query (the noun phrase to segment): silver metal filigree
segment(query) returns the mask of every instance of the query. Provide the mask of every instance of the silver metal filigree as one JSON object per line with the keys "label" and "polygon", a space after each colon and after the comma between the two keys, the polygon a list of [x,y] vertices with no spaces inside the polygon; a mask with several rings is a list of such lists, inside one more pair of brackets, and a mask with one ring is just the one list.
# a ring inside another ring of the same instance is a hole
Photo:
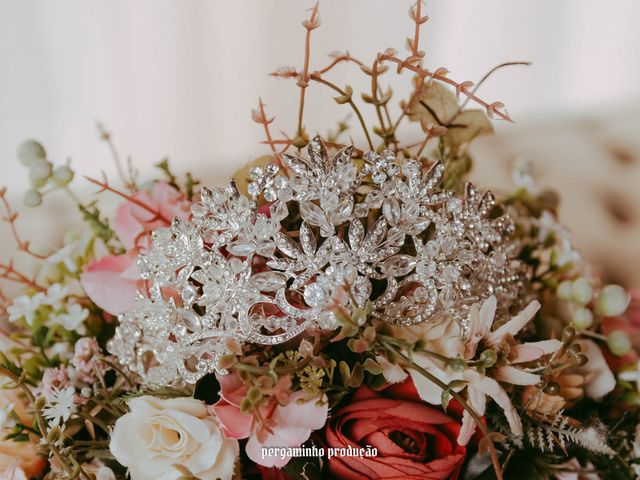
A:
{"label": "silver metal filigree", "polygon": [[515,228],[509,216],[497,213],[492,193],[481,194],[469,183],[463,196],[441,188],[444,166],[438,162],[425,172],[418,160],[397,159],[392,152],[365,152],[362,168],[353,161],[351,146],[330,157],[319,137],[309,142],[307,159],[283,154],[289,176],[283,175],[275,164],[251,169],[250,198],[241,195],[233,181],[227,188],[202,189],[200,201],[193,204],[190,221],[174,221],[171,227],[155,230],[150,250],[139,258],[139,271],[150,287],[148,296],[141,295],[138,307],[120,317],[120,324],[109,346],[110,352],[147,384],[164,385],[184,381],[192,383],[212,371],[225,372],[217,365],[229,340],[275,346],[293,338],[306,329],[337,329],[336,306],[348,313],[372,303],[372,315],[388,323],[406,325],[437,320],[444,315],[454,316],[464,327],[471,304],[495,294],[507,311],[519,303],[528,272],[517,258],[521,246],[511,238]]}

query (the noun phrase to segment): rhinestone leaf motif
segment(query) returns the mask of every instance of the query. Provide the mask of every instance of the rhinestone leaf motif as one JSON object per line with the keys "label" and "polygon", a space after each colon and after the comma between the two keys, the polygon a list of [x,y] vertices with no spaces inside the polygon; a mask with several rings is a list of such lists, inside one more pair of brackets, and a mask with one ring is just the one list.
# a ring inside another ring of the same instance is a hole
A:
{"label": "rhinestone leaf motif", "polygon": [[425,172],[418,160],[398,160],[392,152],[366,152],[361,169],[352,159],[351,146],[330,157],[318,136],[309,143],[306,159],[284,154],[289,176],[282,175],[276,164],[251,169],[250,198],[241,195],[233,181],[226,189],[202,189],[200,201],[193,204],[191,221],[174,221],[171,227],[154,231],[151,249],[139,258],[138,267],[150,293],[140,296],[137,308],[123,315],[108,350],[147,384],[166,385],[195,381],[212,371],[225,372],[218,364],[230,340],[267,345],[284,343],[307,329],[336,329],[335,306],[348,313],[371,303],[374,316],[392,324],[410,325],[451,315],[464,326],[470,305],[493,294],[508,309],[518,304],[528,273],[517,257],[521,246],[511,238],[515,227],[509,216],[496,214],[494,196],[489,192],[482,194],[469,183],[462,197],[440,187],[445,167],[438,162]]}

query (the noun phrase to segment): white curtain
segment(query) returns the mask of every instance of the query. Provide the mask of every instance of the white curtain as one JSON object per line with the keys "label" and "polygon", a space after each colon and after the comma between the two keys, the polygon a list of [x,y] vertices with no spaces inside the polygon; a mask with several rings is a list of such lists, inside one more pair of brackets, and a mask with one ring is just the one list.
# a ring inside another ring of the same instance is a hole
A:
{"label": "white curtain", "polygon": [[[180,170],[192,169],[222,183],[235,167],[260,151],[261,130],[249,117],[260,95],[277,118],[275,126],[290,131],[295,124],[295,85],[265,75],[280,65],[301,64],[303,31],[300,22],[313,2],[305,0],[68,0],[62,3],[43,0],[0,0],[0,158],[3,181],[21,190],[27,186],[26,174],[13,159],[16,145],[27,136],[41,139],[56,162],[70,157],[78,170],[95,176],[102,170],[114,174],[107,151],[97,138],[94,121],[104,121],[123,155],[130,155],[142,171],[167,154]],[[454,78],[476,80],[489,68],[505,60],[532,60],[532,67],[513,67],[498,74],[480,92],[486,99],[503,101],[516,121],[537,116],[606,106],[640,98],[640,57],[637,52],[640,3],[633,0],[596,1],[592,0],[430,0],[425,7],[431,18],[422,32],[429,67],[447,66]],[[411,2],[403,0],[323,0],[320,6],[323,26],[312,35],[312,68],[327,65],[327,53],[348,48],[353,55],[370,59],[377,50],[392,46],[400,49],[412,27],[407,14]],[[316,87],[311,91],[306,124],[312,130],[324,131],[346,112],[327,98],[331,94]],[[343,66],[332,77],[339,83],[361,84],[362,78],[349,66]],[[405,79],[393,85],[399,95],[408,91]]]}

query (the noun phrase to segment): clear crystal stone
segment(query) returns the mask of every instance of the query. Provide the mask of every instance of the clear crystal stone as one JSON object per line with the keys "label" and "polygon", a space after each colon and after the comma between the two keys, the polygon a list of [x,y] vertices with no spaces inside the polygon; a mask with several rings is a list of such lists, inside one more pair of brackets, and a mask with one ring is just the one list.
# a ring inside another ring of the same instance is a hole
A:
{"label": "clear crystal stone", "polygon": [[382,269],[385,274],[391,276],[403,276],[411,272],[416,264],[416,262],[414,258],[408,255],[402,254],[398,254],[400,255],[395,255],[387,259],[383,264]]}
{"label": "clear crystal stone", "polygon": [[256,247],[255,243],[251,241],[242,241],[238,240],[229,244],[227,247],[227,250],[230,254],[238,256],[247,256],[251,254],[255,251]]}
{"label": "clear crystal stone", "polygon": [[251,277],[250,284],[259,291],[266,292],[274,292],[285,286],[287,278],[283,273],[272,271],[270,272],[263,272],[255,274]]}

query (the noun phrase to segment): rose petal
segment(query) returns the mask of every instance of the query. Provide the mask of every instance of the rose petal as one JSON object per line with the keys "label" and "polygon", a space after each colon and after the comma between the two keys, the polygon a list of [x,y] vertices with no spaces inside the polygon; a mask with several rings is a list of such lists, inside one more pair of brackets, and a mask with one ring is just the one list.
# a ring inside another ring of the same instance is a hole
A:
{"label": "rose petal", "polygon": [[80,278],[80,282],[84,290],[91,300],[102,309],[111,314],[117,315],[131,309],[135,306],[135,299],[137,291],[136,281],[124,277],[123,273],[131,266],[131,259],[125,255],[109,255],[93,261],[87,265]]}

